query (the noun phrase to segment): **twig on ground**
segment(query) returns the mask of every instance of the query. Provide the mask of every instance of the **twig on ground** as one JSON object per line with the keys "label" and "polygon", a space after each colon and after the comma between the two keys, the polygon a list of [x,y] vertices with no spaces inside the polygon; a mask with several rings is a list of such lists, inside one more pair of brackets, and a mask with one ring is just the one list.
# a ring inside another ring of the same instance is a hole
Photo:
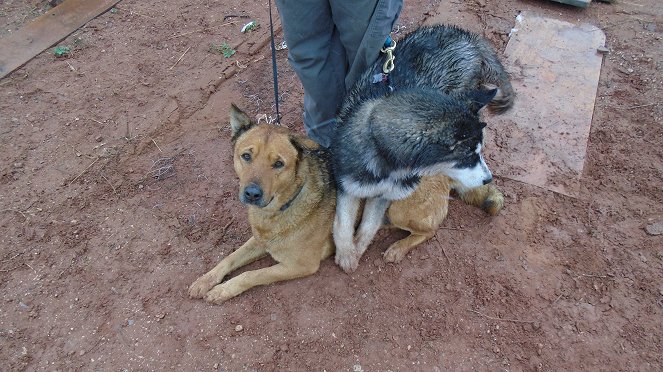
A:
{"label": "twig on ground", "polygon": [[640,108],[648,107],[657,105],[659,104],[657,101],[656,103],[652,103],[640,105],[632,106],[625,108],[627,110],[633,109]]}
{"label": "twig on ground", "polygon": [[236,23],[235,21],[230,21],[214,27],[208,28],[199,29],[187,32],[169,37],[169,38],[165,39],[165,41],[180,37],[186,36],[195,33],[207,31],[210,31],[216,28],[233,24],[237,24]]}
{"label": "twig on ground", "polygon": [[116,193],[117,190],[116,189],[108,179],[102,174],[101,173],[101,177],[110,185],[113,190],[113,193]]}
{"label": "twig on ground", "polygon": [[15,254],[14,256],[8,258],[1,261],[0,262],[1,263],[5,263],[10,261],[22,254],[25,253],[26,250],[24,250],[20,252]]}
{"label": "twig on ground", "polygon": [[14,270],[18,268],[23,266],[23,264],[20,264],[16,266],[9,269],[0,269],[0,272],[9,272]]}
{"label": "twig on ground", "polygon": [[225,236],[225,235],[229,226],[234,222],[234,215],[229,222],[222,228],[222,232],[220,240],[221,239]]}
{"label": "twig on ground", "polygon": [[447,261],[448,264],[451,265],[451,261],[448,256],[442,244],[437,237],[436,233],[435,235],[433,235],[434,238],[437,242],[440,248],[441,249],[444,256]]}
{"label": "twig on ground", "polygon": [[34,271],[36,273],[38,272],[30,265],[26,262],[24,262],[24,265],[28,267]]}
{"label": "twig on ground", "polygon": [[88,118],[91,120],[99,124],[104,125],[104,123],[93,118]]}
{"label": "twig on ground", "polygon": [[223,21],[225,21],[229,18],[250,18],[250,16],[246,15],[241,15],[229,14],[224,16]]}
{"label": "twig on ground", "polygon": [[154,139],[151,139],[152,141],[155,145],[159,151],[163,153],[163,152],[156,142],[155,141]]}
{"label": "twig on ground", "polygon": [[15,209],[4,209],[0,211],[1,212],[13,212],[21,214],[23,218],[27,220],[27,216],[25,214],[19,210]]}
{"label": "twig on ground", "polygon": [[476,314],[482,317],[493,320],[498,321],[502,321],[520,323],[536,323],[536,321],[522,320],[517,319],[501,318],[489,316],[478,311],[470,309],[467,309],[468,311]]}
{"label": "twig on ground", "polygon": [[172,70],[182,59],[185,55],[191,48],[191,46],[189,46],[185,51],[179,58],[169,69],[171,69]]}
{"label": "twig on ground", "polygon": [[440,229],[450,230],[466,232],[469,232],[469,230],[465,229],[451,227],[447,227],[441,226]]}
{"label": "twig on ground", "polygon": [[99,160],[99,157],[98,157],[89,165],[78,175],[71,181],[70,181],[69,185],[70,185],[74,182],[80,177],[93,165]]}

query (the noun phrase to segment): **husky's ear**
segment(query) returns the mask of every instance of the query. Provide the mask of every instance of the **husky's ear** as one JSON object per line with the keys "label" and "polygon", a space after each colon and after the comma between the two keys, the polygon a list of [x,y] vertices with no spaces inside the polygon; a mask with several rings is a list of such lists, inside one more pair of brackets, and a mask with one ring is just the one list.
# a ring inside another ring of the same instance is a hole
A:
{"label": "husky's ear", "polygon": [[308,151],[313,151],[317,150],[321,147],[318,143],[307,137],[302,135],[293,135],[290,137],[290,141],[292,144],[298,151],[300,153]]}
{"label": "husky's ear", "polygon": [[477,114],[479,110],[485,106],[490,102],[491,102],[496,95],[499,89],[492,89],[488,90],[484,89],[480,90],[473,91],[468,94],[468,97],[470,101],[470,109]]}
{"label": "husky's ear", "polygon": [[232,102],[230,112],[230,122],[232,133],[232,140],[233,142],[243,133],[256,124],[250,119],[248,115],[241,110]]}

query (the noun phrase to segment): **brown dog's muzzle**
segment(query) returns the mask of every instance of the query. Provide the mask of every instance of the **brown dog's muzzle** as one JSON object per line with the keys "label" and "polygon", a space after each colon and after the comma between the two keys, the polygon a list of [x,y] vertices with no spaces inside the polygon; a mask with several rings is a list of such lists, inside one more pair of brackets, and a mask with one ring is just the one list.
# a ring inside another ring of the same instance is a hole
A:
{"label": "brown dog's muzzle", "polygon": [[243,190],[240,195],[240,199],[242,203],[250,205],[254,205],[260,207],[264,207],[263,191],[261,187],[256,183],[252,182],[247,185]]}

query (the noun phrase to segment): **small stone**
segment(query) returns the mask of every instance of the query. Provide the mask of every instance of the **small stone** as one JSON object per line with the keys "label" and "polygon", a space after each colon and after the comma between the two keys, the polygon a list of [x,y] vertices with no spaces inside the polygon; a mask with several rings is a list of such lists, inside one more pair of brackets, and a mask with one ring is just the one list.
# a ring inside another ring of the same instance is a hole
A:
{"label": "small stone", "polygon": [[25,165],[21,162],[15,162],[14,164],[13,162],[13,167],[16,168],[23,168],[24,166]]}
{"label": "small stone", "polygon": [[646,30],[651,32],[655,32],[657,28],[656,24],[654,23],[648,22],[650,23],[647,23],[643,26]]}
{"label": "small stone", "polygon": [[165,313],[160,313],[155,315],[157,319],[163,319],[165,317]]}
{"label": "small stone", "polygon": [[663,224],[659,223],[651,223],[645,227],[645,230],[648,235],[656,236],[658,235],[662,235],[663,233]]}
{"label": "small stone", "polygon": [[85,351],[83,350],[81,350],[78,352],[79,356],[83,356],[85,353]]}
{"label": "small stone", "polygon": [[285,345],[281,345],[280,347],[280,351],[285,352],[287,352],[289,348],[288,347],[288,346],[284,344]]}
{"label": "small stone", "polygon": [[236,325],[238,326],[234,326],[236,327],[234,328],[236,332],[240,332],[243,331],[243,326],[241,325]]}
{"label": "small stone", "polygon": [[497,353],[501,352],[500,351],[499,347],[495,346],[496,347],[493,347],[492,351],[497,354]]}
{"label": "small stone", "polygon": [[214,370],[218,369],[219,365],[220,364],[216,363],[213,365],[213,369],[216,369]]}
{"label": "small stone", "polygon": [[610,51],[610,49],[604,46],[600,46],[597,48],[597,52],[601,54],[608,54]]}
{"label": "small stone", "polygon": [[100,135],[99,135],[95,137],[95,141],[97,142],[101,142],[103,139],[104,138]]}

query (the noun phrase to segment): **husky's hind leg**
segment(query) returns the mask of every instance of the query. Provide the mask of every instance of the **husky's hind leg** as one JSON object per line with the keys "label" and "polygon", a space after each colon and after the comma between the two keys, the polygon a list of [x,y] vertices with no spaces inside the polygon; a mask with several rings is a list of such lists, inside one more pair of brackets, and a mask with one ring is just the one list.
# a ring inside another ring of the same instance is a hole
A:
{"label": "husky's hind leg", "polygon": [[364,209],[361,223],[359,227],[355,238],[356,244],[357,260],[359,260],[383,223],[385,214],[390,204],[389,200],[382,198],[373,198],[367,200]]}
{"label": "husky's hind leg", "polygon": [[358,258],[356,248],[353,241],[355,223],[360,206],[360,199],[355,197],[340,190],[337,193],[336,212],[333,227],[333,233],[334,243],[336,247],[335,262],[346,272],[354,271],[358,265]]}

